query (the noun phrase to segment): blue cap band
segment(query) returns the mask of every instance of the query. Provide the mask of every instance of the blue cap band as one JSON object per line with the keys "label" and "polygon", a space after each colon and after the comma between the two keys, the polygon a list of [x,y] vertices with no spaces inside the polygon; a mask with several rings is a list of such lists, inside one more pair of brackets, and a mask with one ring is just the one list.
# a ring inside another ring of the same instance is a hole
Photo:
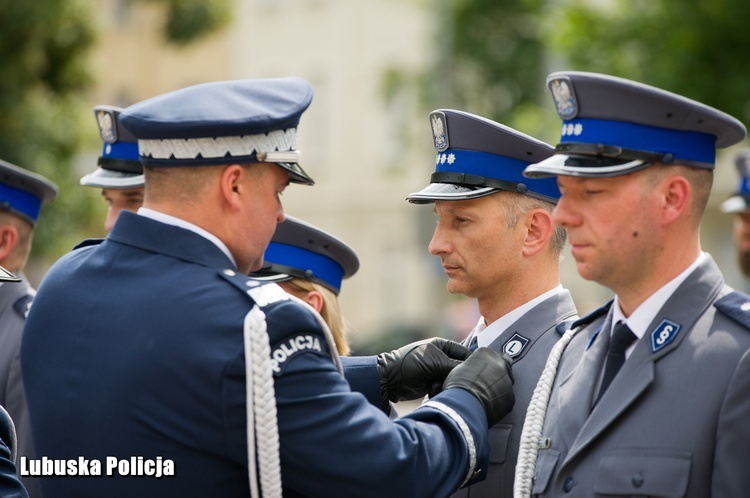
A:
{"label": "blue cap band", "polygon": [[275,242],[271,242],[265,252],[264,260],[268,262],[298,269],[303,272],[310,270],[315,278],[324,281],[338,290],[340,290],[343,278],[344,272],[343,268],[334,260],[322,255],[294,246]]}
{"label": "blue cap band", "polygon": [[560,194],[555,177],[549,178],[531,179],[523,176],[524,169],[528,166],[530,162],[499,155],[475,151],[458,149],[450,149],[438,155],[438,161],[436,167],[436,172],[456,173],[466,173],[502,181],[520,183],[526,185],[529,191],[554,199],[560,199]]}
{"label": "blue cap band", "polygon": [[101,157],[106,158],[110,158],[138,161],[140,160],[139,155],[138,144],[131,142],[117,142],[112,144],[104,143]]}
{"label": "blue cap band", "polygon": [[42,204],[41,200],[29,192],[11,187],[5,184],[0,184],[0,203],[7,206],[13,210],[28,216],[34,223],[38,218]]}
{"label": "blue cap band", "polygon": [[675,158],[694,162],[711,164],[715,162],[716,139],[714,135],[694,131],[674,130],[632,123],[597,119],[579,118],[564,121],[562,131],[561,142],[573,142],[612,145],[634,150],[661,153],[671,153]]}

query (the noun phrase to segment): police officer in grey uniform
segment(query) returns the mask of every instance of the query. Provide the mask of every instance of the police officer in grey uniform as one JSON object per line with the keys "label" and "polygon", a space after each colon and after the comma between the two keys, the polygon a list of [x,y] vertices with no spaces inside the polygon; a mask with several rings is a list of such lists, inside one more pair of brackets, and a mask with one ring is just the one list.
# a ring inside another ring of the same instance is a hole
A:
{"label": "police officer in grey uniform", "polygon": [[443,109],[432,112],[429,117],[436,151],[436,169],[431,178],[431,184],[407,197],[411,203],[433,203],[438,222],[428,250],[440,259],[448,277],[447,290],[476,299],[482,316],[465,341],[466,345],[486,346],[496,351],[509,354],[514,360],[514,391],[516,399],[514,410],[490,429],[490,466],[485,480],[460,490],[455,497],[495,497],[512,495],[514,472],[524,414],[532,393],[550,350],[560,337],[557,325],[576,316],[576,309],[569,291],[560,286],[559,264],[565,245],[565,231],[553,225],[551,214],[559,196],[555,179],[529,179],[523,177],[523,170],[529,163],[544,160],[552,154],[551,146],[493,121],[462,111]]}
{"label": "police officer in grey uniform", "polygon": [[733,214],[733,224],[732,235],[737,255],[738,264],[745,277],[750,277],[750,149],[746,149],[737,154],[735,162],[740,178],[737,190],[732,196],[720,205],[720,210],[725,213]]}
{"label": "police officer in grey uniform", "polygon": [[[21,272],[25,265],[32,246],[33,230],[39,217],[42,206],[54,200],[58,191],[57,186],[42,176],[7,162],[0,160],[0,265],[19,275],[18,283],[0,283],[0,404],[6,408],[16,425],[18,437],[18,457],[29,457],[33,456],[31,433],[20,365],[20,344],[27,313],[36,292]],[[32,479],[23,479],[32,496],[38,496],[38,488]]]}
{"label": "police officer in grey uniform", "polygon": [[105,219],[105,230],[109,231],[113,226],[120,212],[124,210],[135,212],[142,205],[144,196],[144,181],[143,166],[139,160],[137,140],[128,130],[121,125],[119,118],[122,108],[102,104],[93,108],[94,113],[102,142],[102,151],[98,161],[98,167],[93,171],[83,176],[80,180],[79,185],[101,189],[102,196],[107,203],[107,215]]}
{"label": "police officer in grey uniform", "polygon": [[728,287],[711,256],[701,251],[699,229],[712,184],[716,149],[733,145],[746,137],[745,127],[737,120],[713,108],[669,92],[632,81],[594,73],[557,72],[546,79],[563,123],[561,142],[552,158],[526,168],[526,175],[556,175],[562,195],[554,212],[555,223],[566,228],[579,274],[613,290],[616,298],[574,325],[557,344],[565,346],[556,368],[553,353],[528,410],[516,476],[516,496],[571,497],[619,496],[747,498],[750,487],[750,395],[750,297]]}

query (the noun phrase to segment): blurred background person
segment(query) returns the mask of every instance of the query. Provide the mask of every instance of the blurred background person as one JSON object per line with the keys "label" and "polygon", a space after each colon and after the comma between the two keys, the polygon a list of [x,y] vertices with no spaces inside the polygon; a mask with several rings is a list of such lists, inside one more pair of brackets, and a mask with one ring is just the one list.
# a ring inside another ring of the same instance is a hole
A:
{"label": "blurred background person", "polygon": [[107,213],[105,221],[105,229],[108,233],[113,226],[121,210],[136,212],[143,202],[144,194],[144,180],[143,167],[139,159],[137,142],[134,136],[119,123],[119,115],[122,109],[117,107],[102,105],[93,108],[103,146],[101,154],[98,160],[98,167],[92,172],[84,176],[80,180],[79,185],[100,188],[102,196],[107,204]]}
{"label": "blurred background person", "polygon": [[257,272],[250,273],[252,277],[276,282],[287,292],[303,300],[320,313],[332,332],[339,355],[345,356],[351,352],[346,335],[347,324],[340,307],[338,296],[341,290],[342,280],[350,277],[356,273],[359,268],[359,260],[355,251],[344,242],[330,234],[308,223],[287,215],[285,220],[278,225],[271,241],[264,255],[264,266]]}
{"label": "blurred background person", "polygon": [[[57,197],[58,187],[46,178],[7,162],[0,160],[0,265],[9,271],[17,274],[19,279],[11,277],[16,283],[0,283],[0,405],[4,406],[16,424],[18,441],[18,456],[33,458],[32,438],[25,393],[21,376],[20,359],[20,345],[27,314],[36,292],[22,272],[26,264],[32,245],[33,233],[43,205],[51,202]],[[31,496],[40,496],[38,485],[33,479],[25,478],[24,482]],[[2,274],[0,280],[7,280],[8,275]]]}
{"label": "blurred background person", "polygon": [[735,160],[735,165],[740,176],[739,184],[736,193],[720,205],[720,210],[725,213],[733,214],[733,223],[732,234],[737,254],[737,261],[744,277],[750,277],[750,149],[745,149],[738,153]]}

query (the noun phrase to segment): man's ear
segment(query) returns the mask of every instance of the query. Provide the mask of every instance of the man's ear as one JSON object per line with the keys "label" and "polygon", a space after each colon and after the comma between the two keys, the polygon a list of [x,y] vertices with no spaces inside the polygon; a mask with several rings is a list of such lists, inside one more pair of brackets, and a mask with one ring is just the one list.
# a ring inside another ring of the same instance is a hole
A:
{"label": "man's ear", "polygon": [[536,208],[528,212],[525,217],[526,237],[525,237],[522,251],[524,255],[529,256],[536,254],[543,250],[547,245],[554,233],[555,228],[551,214],[541,208]]}
{"label": "man's ear", "polygon": [[681,217],[688,208],[692,190],[689,181],[683,176],[676,175],[665,178],[661,185],[663,196],[663,204],[662,208],[663,216],[663,222],[666,226]]}
{"label": "man's ear", "polygon": [[0,227],[0,261],[4,260],[9,257],[17,245],[19,238],[18,229],[11,224],[9,224],[4,226]]}
{"label": "man's ear", "polygon": [[243,167],[237,164],[233,164],[226,167],[222,172],[220,178],[220,190],[222,196],[232,210],[239,209],[242,205],[241,199],[242,189],[242,181],[247,173]]}

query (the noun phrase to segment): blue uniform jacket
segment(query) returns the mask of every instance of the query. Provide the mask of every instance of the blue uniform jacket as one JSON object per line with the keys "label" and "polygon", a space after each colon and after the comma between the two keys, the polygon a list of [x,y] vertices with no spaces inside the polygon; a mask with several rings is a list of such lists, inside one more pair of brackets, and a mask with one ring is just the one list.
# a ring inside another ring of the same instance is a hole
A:
{"label": "blue uniform jacket", "polygon": [[[43,280],[27,320],[22,346],[21,358],[37,458],[60,462],[60,473],[79,477],[43,477],[43,491],[53,497],[212,496],[248,496],[243,319],[254,304],[244,276],[232,274],[233,265],[213,243],[194,233],[124,211],[103,243],[75,250],[56,263]],[[464,390],[451,390],[433,398],[431,403],[394,422],[354,391],[334,366],[324,335],[312,314],[287,298],[263,304],[273,357],[277,360],[275,377],[284,497],[307,496],[446,496],[474,473],[486,470],[488,453],[486,417],[477,399]],[[174,476],[132,475],[148,462],[173,462]],[[100,475],[96,475],[95,462],[101,463]]]}

